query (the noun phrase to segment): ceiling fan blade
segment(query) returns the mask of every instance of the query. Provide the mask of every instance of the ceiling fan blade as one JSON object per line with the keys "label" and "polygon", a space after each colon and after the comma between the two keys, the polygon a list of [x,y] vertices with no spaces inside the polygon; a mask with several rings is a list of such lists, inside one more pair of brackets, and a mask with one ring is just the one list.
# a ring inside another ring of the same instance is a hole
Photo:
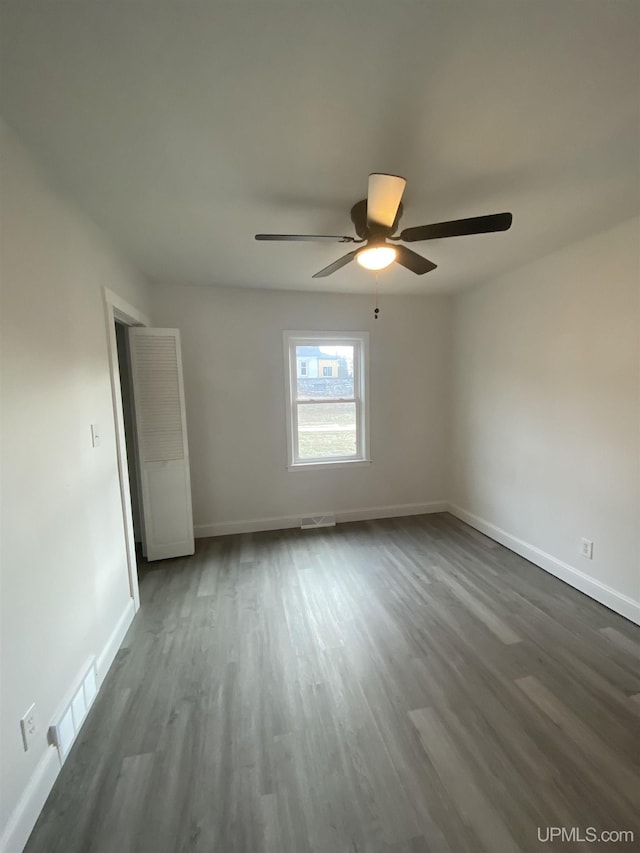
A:
{"label": "ceiling fan blade", "polygon": [[354,238],[349,236],[321,235],[274,234],[255,234],[255,240],[260,241],[284,241],[307,242],[332,242],[345,243],[354,242]]}
{"label": "ceiling fan blade", "polygon": [[493,232],[508,230],[512,223],[512,213],[507,212],[498,214],[469,218],[404,229],[399,236],[401,240],[408,242]]}
{"label": "ceiling fan blade", "polygon": [[369,225],[379,225],[389,228],[393,226],[401,199],[407,182],[403,177],[385,174],[373,173],[369,175],[367,203],[367,221]]}
{"label": "ceiling fan blade", "polygon": [[429,272],[437,267],[437,265],[408,248],[400,245],[394,246],[396,253],[396,262],[410,270],[416,274],[421,275]]}
{"label": "ceiling fan blade", "polygon": [[325,277],[330,275],[353,260],[358,252],[360,250],[354,250],[321,270],[312,276],[315,280],[315,278]]}

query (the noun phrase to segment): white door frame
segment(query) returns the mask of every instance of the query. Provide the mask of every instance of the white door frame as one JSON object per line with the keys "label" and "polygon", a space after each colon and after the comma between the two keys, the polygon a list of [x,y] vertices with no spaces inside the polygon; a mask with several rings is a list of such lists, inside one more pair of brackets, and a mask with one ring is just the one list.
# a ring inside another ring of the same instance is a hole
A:
{"label": "white door frame", "polygon": [[150,319],[136,308],[104,286],[103,293],[106,322],[108,356],[112,396],[116,442],[116,447],[122,508],[125,543],[127,558],[130,591],[136,613],[140,606],[135,539],[133,527],[129,474],[127,459],[124,420],[120,382],[120,377],[115,326],[116,320],[127,326],[151,326]]}

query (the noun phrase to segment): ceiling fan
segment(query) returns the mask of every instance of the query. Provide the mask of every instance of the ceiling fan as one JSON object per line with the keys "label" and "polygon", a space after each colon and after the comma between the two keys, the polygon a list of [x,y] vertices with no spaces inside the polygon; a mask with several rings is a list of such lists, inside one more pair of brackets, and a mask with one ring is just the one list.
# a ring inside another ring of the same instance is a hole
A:
{"label": "ceiling fan", "polygon": [[350,252],[313,275],[313,278],[327,277],[355,259],[362,266],[371,270],[382,270],[395,261],[416,274],[421,275],[435,269],[437,265],[396,241],[411,242],[508,230],[512,222],[512,214],[508,212],[426,225],[404,229],[398,236],[394,235],[403,212],[401,200],[407,182],[403,177],[387,174],[371,173],[368,182],[368,196],[354,205],[351,210],[351,218],[359,239],[350,236],[279,234],[256,234],[255,239],[259,241],[293,241],[353,243],[365,243],[362,247]]}

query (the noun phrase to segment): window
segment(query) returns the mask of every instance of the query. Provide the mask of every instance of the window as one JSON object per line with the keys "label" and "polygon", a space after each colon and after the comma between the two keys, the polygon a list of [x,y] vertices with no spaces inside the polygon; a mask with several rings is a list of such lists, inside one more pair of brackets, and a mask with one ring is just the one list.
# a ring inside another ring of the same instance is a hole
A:
{"label": "window", "polygon": [[302,376],[306,376],[307,374],[307,363],[305,362],[300,362],[300,375]]}
{"label": "window", "polygon": [[[288,465],[291,470],[336,465],[369,463],[367,388],[368,354],[368,332],[284,332],[284,338],[287,403],[287,427]],[[302,365],[311,362],[321,367],[311,372],[302,371]]]}

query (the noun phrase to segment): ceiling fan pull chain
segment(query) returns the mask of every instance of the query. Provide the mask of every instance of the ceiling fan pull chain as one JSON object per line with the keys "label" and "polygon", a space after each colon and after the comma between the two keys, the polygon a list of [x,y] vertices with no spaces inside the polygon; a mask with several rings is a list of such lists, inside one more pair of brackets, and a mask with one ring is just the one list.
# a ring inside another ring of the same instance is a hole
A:
{"label": "ceiling fan pull chain", "polygon": [[379,275],[377,271],[375,273],[375,298],[374,319],[378,320],[379,315],[378,298],[379,297],[378,286]]}

